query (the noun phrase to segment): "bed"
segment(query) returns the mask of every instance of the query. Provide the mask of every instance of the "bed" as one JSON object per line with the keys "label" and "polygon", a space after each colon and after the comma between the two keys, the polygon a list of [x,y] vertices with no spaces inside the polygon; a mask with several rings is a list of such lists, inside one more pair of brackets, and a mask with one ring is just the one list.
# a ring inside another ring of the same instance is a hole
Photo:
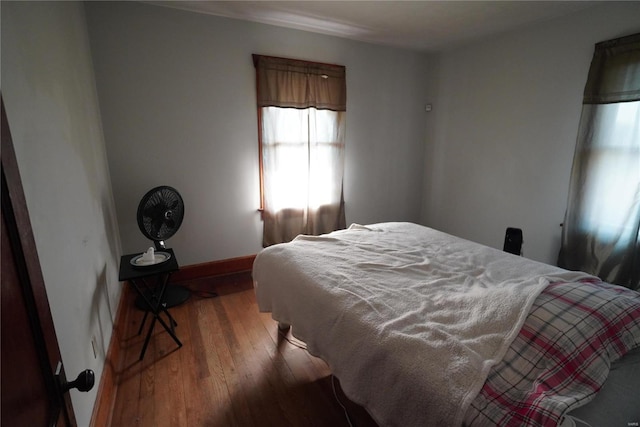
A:
{"label": "bed", "polygon": [[[289,243],[270,246],[259,253],[254,262],[253,277],[259,310],[270,313],[282,325],[291,325],[295,336],[306,343],[308,351],[326,361],[349,398],[364,407],[380,426],[483,425],[556,425],[573,421],[566,415],[576,413],[595,427],[603,419],[611,425],[614,416],[625,426],[640,422],[638,391],[640,380],[640,293],[605,283],[582,272],[572,272],[509,254],[412,223],[381,223],[364,226],[355,224],[347,229],[320,236],[299,236]],[[610,370],[617,383],[606,381]],[[585,409],[601,400],[595,411]],[[594,399],[601,389],[604,399]]]}

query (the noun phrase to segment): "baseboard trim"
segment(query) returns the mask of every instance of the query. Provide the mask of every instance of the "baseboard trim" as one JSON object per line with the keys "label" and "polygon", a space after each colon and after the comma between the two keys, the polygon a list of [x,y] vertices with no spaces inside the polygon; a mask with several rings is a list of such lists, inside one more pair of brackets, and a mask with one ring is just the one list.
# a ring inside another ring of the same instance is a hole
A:
{"label": "baseboard trim", "polygon": [[182,282],[209,277],[218,276],[249,271],[251,271],[256,255],[250,255],[241,257],[190,265],[182,267],[171,276],[171,283]]}

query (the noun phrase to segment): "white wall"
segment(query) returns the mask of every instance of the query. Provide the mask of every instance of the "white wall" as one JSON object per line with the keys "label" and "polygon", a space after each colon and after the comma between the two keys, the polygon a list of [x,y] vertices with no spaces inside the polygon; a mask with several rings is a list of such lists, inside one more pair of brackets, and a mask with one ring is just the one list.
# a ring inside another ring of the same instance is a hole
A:
{"label": "white wall", "polygon": [[436,127],[430,130],[425,166],[425,191],[422,220],[427,225],[497,248],[502,248],[506,226],[517,226],[524,230],[524,256],[555,265],[558,251],[574,149],[581,109],[582,95],[595,43],[640,31],[640,2],[615,2],[589,9],[568,17],[558,19],[442,54],[438,62],[438,82],[434,97],[434,113],[428,120]]}
{"label": "white wall", "polygon": [[[82,3],[60,2],[2,2],[2,58],[2,91],[47,292],[67,376],[71,381],[83,369],[93,369],[98,379],[101,375],[121,288],[118,282],[118,263],[120,246],[102,132]],[[88,425],[98,389],[97,384],[92,391],[83,394],[75,390],[70,391],[79,427]],[[97,358],[94,358],[91,342],[93,336],[97,341]]]}
{"label": "white wall", "polygon": [[131,2],[87,2],[86,9],[109,162],[124,252],[139,252],[150,245],[138,229],[135,216],[138,203],[146,191],[157,185],[171,185],[180,191],[185,201],[185,219],[178,233],[167,242],[183,265],[254,254],[261,249],[262,224],[259,218],[257,127],[255,96],[255,75],[251,53],[297,58],[345,65],[347,70],[347,136],[345,190],[347,222],[365,223],[392,220],[419,221],[420,215],[423,173],[425,76],[426,58],[421,54],[370,45],[322,35]]}

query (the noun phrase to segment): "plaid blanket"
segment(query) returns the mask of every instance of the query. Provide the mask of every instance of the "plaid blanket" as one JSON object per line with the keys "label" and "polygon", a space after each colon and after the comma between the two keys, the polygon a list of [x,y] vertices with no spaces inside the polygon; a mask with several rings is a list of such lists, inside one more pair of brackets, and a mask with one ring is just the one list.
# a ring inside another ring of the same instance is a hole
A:
{"label": "plaid blanket", "polygon": [[587,280],[575,283],[554,283],[549,285],[536,300],[519,334],[510,347],[502,361],[493,367],[481,391],[472,403],[465,416],[465,425],[518,426],[556,426],[566,412],[581,406],[592,400],[605,381],[611,364],[633,348],[640,346],[640,293],[595,280]]}

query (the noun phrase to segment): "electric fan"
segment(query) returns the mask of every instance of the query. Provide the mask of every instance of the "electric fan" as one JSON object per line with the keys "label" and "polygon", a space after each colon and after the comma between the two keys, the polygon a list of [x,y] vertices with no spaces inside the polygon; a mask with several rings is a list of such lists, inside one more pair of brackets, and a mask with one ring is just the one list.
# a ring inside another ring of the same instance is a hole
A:
{"label": "electric fan", "polygon": [[138,207],[137,214],[137,219],[138,225],[143,234],[154,242],[157,250],[166,249],[164,241],[174,235],[180,226],[182,222],[184,214],[184,205],[183,200],[179,193],[173,188],[168,186],[159,186],[148,191],[142,199]]}
{"label": "electric fan", "polygon": [[[184,205],[182,197],[175,189],[169,186],[158,186],[148,191],[140,201],[137,211],[137,223],[143,235],[153,241],[156,250],[161,251],[166,248],[165,241],[176,233],[182,222],[184,215]],[[190,295],[189,291],[183,287],[167,285],[163,301],[168,308],[186,302]],[[139,308],[144,307],[144,302],[135,302]]]}

